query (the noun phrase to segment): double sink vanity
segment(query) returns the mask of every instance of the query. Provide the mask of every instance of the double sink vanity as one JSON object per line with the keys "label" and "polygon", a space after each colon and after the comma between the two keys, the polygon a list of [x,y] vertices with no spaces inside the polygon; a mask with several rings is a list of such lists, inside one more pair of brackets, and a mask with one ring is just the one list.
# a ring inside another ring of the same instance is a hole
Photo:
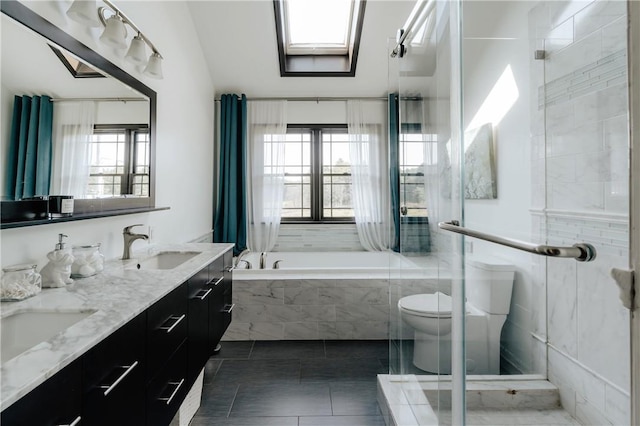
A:
{"label": "double sink vanity", "polygon": [[40,294],[20,302],[4,302],[1,306],[0,398],[2,402],[1,425],[169,425],[195,381],[202,380],[202,370],[231,321],[232,267],[232,244],[187,243],[159,245],[143,255],[127,260],[109,260],[100,274],[78,280],[64,288],[45,289]]}

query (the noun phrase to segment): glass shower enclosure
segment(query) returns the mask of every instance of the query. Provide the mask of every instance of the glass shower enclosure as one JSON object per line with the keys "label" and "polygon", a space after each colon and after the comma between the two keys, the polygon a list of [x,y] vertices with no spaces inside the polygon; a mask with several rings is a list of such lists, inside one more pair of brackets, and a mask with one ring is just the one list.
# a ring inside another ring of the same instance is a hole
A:
{"label": "glass shower enclosure", "polygon": [[[549,385],[548,395],[529,399],[532,409],[554,411],[553,401],[561,404],[564,413],[584,424],[630,424],[629,312],[619,299],[611,268],[629,268],[629,118],[627,60],[627,1],[445,1],[417,2],[414,27],[405,29],[404,47],[389,62],[389,85],[397,106],[398,166],[397,251],[417,265],[413,270],[390,271],[390,379],[401,392],[395,399],[402,416],[410,416],[419,424],[463,424],[483,413],[523,408],[519,396],[535,395],[532,390]],[[588,261],[559,257],[554,249],[543,255],[531,253],[533,246],[566,247],[570,256],[576,243],[590,244],[598,254]],[[497,401],[477,396],[497,385],[513,396]],[[527,243],[528,251],[489,241],[496,237]],[[391,40],[388,51],[397,48],[397,40]],[[480,238],[470,236],[467,230],[480,232]],[[491,279],[500,286],[484,286]]]}

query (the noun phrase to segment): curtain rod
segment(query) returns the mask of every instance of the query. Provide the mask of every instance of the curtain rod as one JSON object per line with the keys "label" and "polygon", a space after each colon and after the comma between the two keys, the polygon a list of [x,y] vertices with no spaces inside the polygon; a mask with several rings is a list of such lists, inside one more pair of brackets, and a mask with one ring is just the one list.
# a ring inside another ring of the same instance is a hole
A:
{"label": "curtain rod", "polygon": [[[360,100],[377,100],[388,101],[388,97],[300,97],[288,98],[266,97],[257,97],[253,98],[247,98],[248,101],[280,101],[282,100],[295,102],[298,101],[313,101],[317,102],[324,101],[337,101]],[[423,97],[403,97],[399,100],[423,100]],[[220,102],[222,99],[214,99],[215,102]]]}
{"label": "curtain rod", "polygon": [[148,99],[144,98],[52,98],[51,101],[54,102],[69,102],[90,101],[113,102],[138,102],[143,101],[148,102]]}

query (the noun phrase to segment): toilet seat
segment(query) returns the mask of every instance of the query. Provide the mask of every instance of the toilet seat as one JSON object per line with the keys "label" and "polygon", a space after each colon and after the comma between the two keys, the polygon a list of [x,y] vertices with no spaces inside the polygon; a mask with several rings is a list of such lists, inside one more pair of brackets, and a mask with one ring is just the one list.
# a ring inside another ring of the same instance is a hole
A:
{"label": "toilet seat", "polygon": [[452,304],[452,300],[450,296],[440,292],[436,292],[435,294],[417,294],[401,298],[398,303],[399,308],[410,313],[418,316],[436,318],[451,318]]}

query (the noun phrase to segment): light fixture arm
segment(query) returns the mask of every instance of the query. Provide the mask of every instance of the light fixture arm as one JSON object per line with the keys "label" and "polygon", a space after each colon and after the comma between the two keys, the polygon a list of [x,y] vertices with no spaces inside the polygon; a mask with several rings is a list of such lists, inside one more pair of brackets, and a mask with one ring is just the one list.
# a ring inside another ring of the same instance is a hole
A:
{"label": "light fixture arm", "polygon": [[[129,18],[116,6],[112,2],[108,0],[102,0],[108,7],[112,13],[120,17],[125,24],[129,25],[134,32],[149,46],[153,53],[158,55],[162,59],[164,59],[160,53],[150,40],[141,31],[130,18]],[[105,7],[101,7],[97,10],[101,23],[106,26],[106,19],[104,15]]]}

